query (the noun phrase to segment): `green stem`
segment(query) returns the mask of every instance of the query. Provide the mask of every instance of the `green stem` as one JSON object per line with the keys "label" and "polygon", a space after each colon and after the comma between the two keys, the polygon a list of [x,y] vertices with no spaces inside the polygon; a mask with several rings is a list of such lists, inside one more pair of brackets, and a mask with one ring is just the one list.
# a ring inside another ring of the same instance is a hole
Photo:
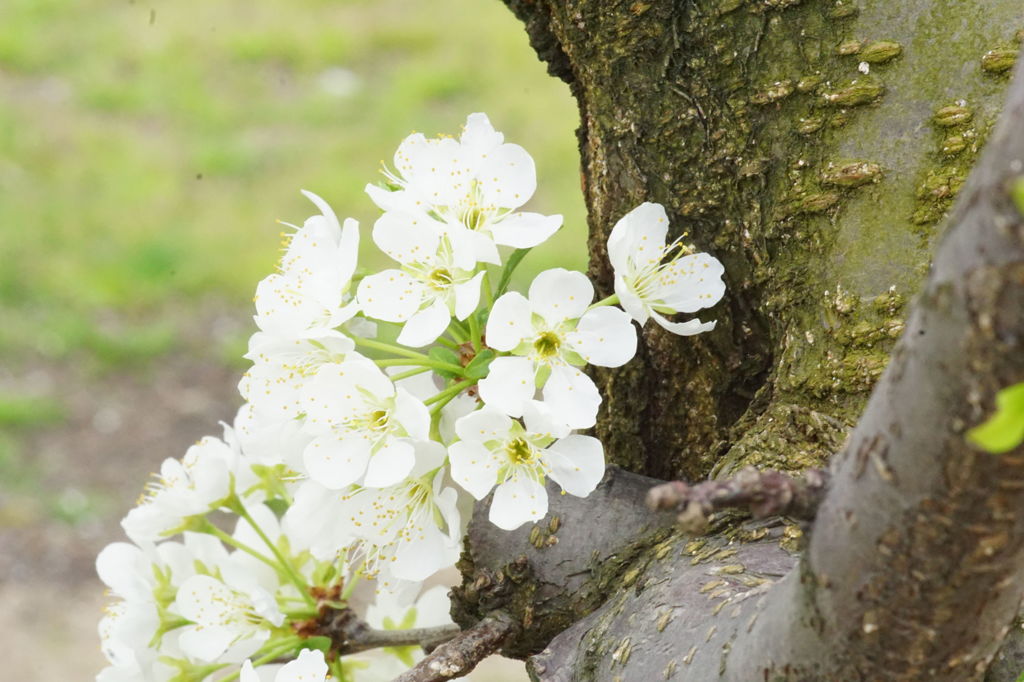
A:
{"label": "green stem", "polygon": [[466,388],[476,383],[476,379],[465,379],[447,388],[423,402],[426,405],[435,405],[431,409],[431,414],[435,414],[439,412],[442,407],[453,399]]}
{"label": "green stem", "polygon": [[329,661],[329,667],[331,672],[331,676],[338,682],[349,682],[350,679],[343,666],[341,657],[337,657],[334,661]]}
{"label": "green stem", "polygon": [[399,359],[378,360],[374,361],[379,367],[408,366],[418,366],[423,368],[443,370],[456,373],[461,375],[465,369],[462,366],[430,359],[423,361],[399,358]]}
{"label": "green stem", "polygon": [[357,346],[362,346],[413,359],[429,361],[430,359],[427,355],[395,345],[370,339],[354,336],[350,337]]}
{"label": "green stem", "polygon": [[494,294],[492,290],[490,278],[490,271],[488,270],[484,275],[482,287],[483,289],[483,296],[486,304],[486,308],[489,310],[493,308],[494,298]]}
{"label": "green stem", "polygon": [[598,301],[589,306],[588,310],[604,306],[615,305],[619,303],[619,298],[617,294],[613,294],[599,301]]}
{"label": "green stem", "polygon": [[454,318],[451,321],[451,326],[448,328],[453,332],[459,332],[456,334],[452,334],[457,338],[461,337],[461,342],[467,342],[470,338],[470,331],[466,324]]}
{"label": "green stem", "polygon": [[430,371],[431,367],[421,367],[409,370],[392,375],[390,375],[390,379],[395,382]]}
{"label": "green stem", "polygon": [[469,316],[469,319],[470,340],[473,346],[474,352],[479,352],[481,347],[481,332],[478,319],[475,312]]}
{"label": "green stem", "polygon": [[442,336],[436,340],[441,344],[453,350],[459,350],[459,345],[455,342]]}
{"label": "green stem", "polygon": [[313,618],[318,616],[318,611],[307,609],[300,609],[296,610],[282,610],[282,613],[286,616],[289,621],[299,621]]}
{"label": "green stem", "polygon": [[236,539],[211,523],[209,523],[197,532],[204,532],[212,535],[216,537],[226,544],[250,555],[268,565],[276,570],[279,568],[277,562]]}
{"label": "green stem", "polygon": [[284,557],[276,546],[258,525],[242,504],[238,504],[236,511],[242,518],[246,520],[271,551],[292,583],[298,590],[300,595],[311,608],[316,608],[316,604],[309,592],[309,587],[295,571],[288,560]]}

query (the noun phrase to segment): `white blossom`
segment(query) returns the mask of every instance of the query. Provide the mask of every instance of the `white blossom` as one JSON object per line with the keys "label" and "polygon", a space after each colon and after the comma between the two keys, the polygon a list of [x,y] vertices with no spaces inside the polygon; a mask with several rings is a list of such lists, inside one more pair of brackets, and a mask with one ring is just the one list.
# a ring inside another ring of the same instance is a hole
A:
{"label": "white blossom", "polygon": [[560,419],[571,428],[587,428],[594,425],[601,398],[592,380],[578,368],[587,363],[608,367],[620,366],[632,358],[636,350],[636,331],[627,315],[613,306],[588,309],[593,298],[593,286],[583,273],[557,268],[541,272],[530,285],[529,299],[514,291],[504,294],[494,304],[486,328],[487,345],[497,350],[511,352],[514,356],[496,358],[490,365],[488,376],[479,382],[479,394],[486,404],[512,416],[522,416],[525,405],[534,397],[538,384],[543,387],[543,400]]}
{"label": "white blossom", "polygon": [[179,636],[179,645],[187,655],[201,661],[216,661],[232,646],[246,639],[254,652],[270,635],[269,626],[280,626],[285,618],[278,609],[272,595],[254,584],[240,590],[208,575],[195,575],[186,580],[179,589],[175,603],[178,613],[193,624],[184,626]]}
{"label": "white blossom", "polygon": [[504,135],[495,131],[485,113],[475,113],[468,116],[460,141],[449,138],[429,139],[418,133],[409,136],[402,142],[394,157],[394,172],[384,171],[394,189],[390,191],[371,185],[366,188],[369,195],[387,213],[397,212],[404,221],[416,220],[419,225],[425,224],[422,218],[435,222],[453,245],[455,262],[463,269],[470,270],[479,262],[498,264],[500,260],[496,245],[526,248],[541,244],[562,225],[562,215],[548,216],[516,210],[528,201],[536,191],[536,173],[534,161],[521,146],[504,142]]}
{"label": "white blossom", "polygon": [[679,240],[666,245],[668,218],[661,204],[643,203],[622,217],[612,229],[607,246],[609,257],[615,273],[614,289],[623,308],[642,326],[650,318],[667,330],[680,335],[692,335],[712,330],[716,322],[703,323],[696,319],[684,322],[670,322],[663,315],[680,312],[691,313],[716,304],[724,296],[723,266],[716,258],[705,253],[694,253]]}
{"label": "white blossom", "polygon": [[495,489],[489,513],[491,522],[505,530],[512,530],[527,522],[543,518],[547,512],[548,500],[544,484],[547,477],[560,485],[565,492],[582,497],[589,495],[601,480],[605,468],[602,444],[596,438],[574,434],[570,435],[547,415],[540,406],[531,404],[526,407],[525,425],[497,411],[486,408],[462,417],[455,426],[461,440],[448,447],[453,479],[479,500]]}
{"label": "white blossom", "polygon": [[[328,668],[322,651],[316,650],[303,649],[295,660],[289,662],[280,667],[273,678],[274,682],[324,682],[328,675]],[[240,682],[260,682],[260,678],[254,669],[250,660],[246,660],[241,669],[239,677]]]}
{"label": "white blossom", "polygon": [[350,552],[363,566],[363,574],[381,578],[383,587],[395,587],[387,584],[389,580],[420,581],[456,561],[461,548],[462,522],[457,506],[458,492],[445,484],[443,473],[437,469],[444,463],[444,449],[438,443],[418,442],[415,468],[398,484],[383,488],[352,487],[341,491],[330,490],[313,480],[303,483],[285,517],[284,527],[297,547],[308,548],[317,559],[328,560],[340,553]]}
{"label": "white blossom", "polygon": [[358,310],[348,291],[357,262],[359,239],[358,222],[347,218],[342,228],[328,204],[315,194],[303,192],[322,213],[310,218],[288,238],[288,245],[280,265],[280,272],[270,275],[259,283],[254,300],[257,312],[254,319],[262,331],[273,336],[288,339],[320,335],[352,318]]}
{"label": "white blossom", "polygon": [[359,304],[367,316],[385,321],[405,323],[397,341],[405,346],[418,347],[431,343],[448,328],[452,315],[462,321],[475,311],[479,302],[481,281],[485,273],[462,267],[456,262],[452,238],[439,232],[427,218],[408,217],[397,212],[390,212],[383,215],[374,226],[373,237],[376,244],[392,258],[402,264],[402,269],[389,269],[365,277],[359,285],[357,296]]}
{"label": "white blossom", "polygon": [[122,526],[130,538],[137,542],[155,541],[179,527],[187,517],[207,512],[230,494],[232,476],[238,464],[238,453],[217,437],[207,436],[188,449],[181,461],[169,457],[162,463],[160,472],[148,486],[138,505],[122,520]]}
{"label": "white blossom", "polygon": [[399,388],[372,362],[363,358],[351,358],[340,364],[324,367],[303,387],[302,404],[306,414],[305,429],[315,437],[305,449],[303,458],[310,477],[328,488],[339,489],[357,482],[367,486],[382,487],[395,484],[408,474],[415,462],[415,441],[428,439],[430,418],[426,406],[403,388]]}

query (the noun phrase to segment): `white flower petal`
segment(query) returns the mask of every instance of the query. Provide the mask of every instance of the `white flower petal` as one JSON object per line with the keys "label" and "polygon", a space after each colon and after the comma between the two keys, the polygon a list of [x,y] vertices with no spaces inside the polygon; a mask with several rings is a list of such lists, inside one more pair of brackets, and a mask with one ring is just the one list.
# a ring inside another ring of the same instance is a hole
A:
{"label": "white flower petal", "polygon": [[525,402],[532,399],[535,393],[535,370],[533,364],[528,358],[518,357],[500,357],[491,362],[488,375],[478,383],[479,395],[486,405],[511,416],[521,416]]}
{"label": "white flower petal", "polygon": [[405,479],[415,464],[414,445],[406,439],[394,439],[373,453],[369,460],[363,485],[376,488],[382,488],[394,485]]}
{"label": "white flower petal", "polygon": [[516,208],[526,203],[536,191],[536,169],[532,158],[521,146],[514,144],[503,144],[488,154],[481,164],[476,174],[484,205],[489,207]]}
{"label": "white flower petal", "polygon": [[543,518],[547,514],[548,500],[545,488],[533,479],[520,475],[501,484],[496,488],[489,512],[489,520],[503,530],[514,530],[525,523]]}
{"label": "white flower petal", "polygon": [[417,440],[425,440],[429,438],[430,418],[429,411],[425,404],[403,388],[397,388],[395,396],[395,405],[393,414],[391,418],[398,422],[410,437]]}
{"label": "white flower petal", "polygon": [[335,423],[363,414],[368,410],[366,392],[382,400],[395,395],[394,383],[371,361],[356,354],[350,354],[344,363],[326,365],[301,389],[302,408],[306,415],[306,430],[315,434],[329,433]]}
{"label": "white flower petal", "polygon": [[323,682],[328,673],[328,668],[322,651],[316,650],[303,649],[297,659],[285,664],[276,674],[274,682]]}
{"label": "white flower petal", "polygon": [[505,142],[503,134],[495,131],[486,114],[482,113],[472,113],[467,118],[460,140],[464,156],[472,169],[478,168],[487,155]]}
{"label": "white flower petal", "polygon": [[420,201],[429,202],[436,205],[450,205],[456,202],[465,190],[463,184],[453,180],[453,173],[463,170],[459,159],[462,153],[460,144],[452,138],[428,139],[417,133],[407,137],[400,145],[394,157],[395,169],[406,181],[406,189]]}
{"label": "white flower petal", "polygon": [[448,451],[451,467],[451,475],[453,480],[478,500],[483,499],[495,485],[501,462],[494,454],[480,442],[475,441],[463,440],[449,446]]}
{"label": "white flower petal", "polygon": [[376,205],[383,211],[408,211],[416,209],[416,200],[406,190],[390,190],[371,184],[367,184],[364,189],[367,194]]}
{"label": "white flower petal", "polygon": [[247,659],[244,663],[239,673],[239,682],[260,682],[259,676],[256,673],[250,660]]}
{"label": "white flower petal", "polygon": [[340,439],[333,436],[322,436],[313,440],[305,449],[303,455],[304,464],[311,479],[330,489],[339,489],[354,483],[363,476],[370,458],[371,449],[370,442],[362,437],[356,436]]}
{"label": "white flower petal", "polygon": [[485,273],[482,271],[476,274],[473,278],[466,282],[454,285],[455,301],[455,316],[460,320],[464,320],[475,311],[479,303],[481,282]]}
{"label": "white flower petal", "polygon": [[362,310],[369,317],[392,322],[404,322],[419,310],[424,297],[425,285],[415,279],[409,274],[397,269],[390,269],[365,277],[360,283],[357,293],[357,299]]}
{"label": "white flower petal", "polygon": [[96,559],[96,570],[100,580],[117,595],[127,600],[142,601],[151,595],[151,587],[138,568],[145,560],[142,550],[135,545],[123,542],[116,542],[107,545],[101,550]]}
{"label": "white flower petal", "polygon": [[541,401],[531,400],[524,404],[523,419],[527,431],[532,434],[544,435],[548,437],[561,438],[568,435],[571,430],[563,421],[559,419],[550,406]]}
{"label": "white flower petal", "polygon": [[410,347],[421,347],[433,342],[443,333],[450,323],[451,319],[451,313],[443,301],[437,299],[429,306],[419,311],[407,320],[397,339],[397,343]]}
{"label": "white flower petal", "polygon": [[201,628],[185,627],[178,638],[178,645],[185,654],[200,661],[209,662],[217,660],[232,644],[239,634],[230,629],[218,627],[207,627]]}
{"label": "white flower petal", "polygon": [[302,293],[300,281],[278,274],[272,274],[260,281],[257,286],[254,301],[256,309],[255,321],[261,330],[275,335],[293,338],[312,328],[315,328],[330,317],[330,311],[313,298]]}
{"label": "white flower petal", "polygon": [[659,276],[661,302],[667,307],[678,312],[694,312],[713,305],[721,299],[725,291],[725,284],[722,278],[724,267],[717,259],[706,253],[698,253],[681,258],[666,266]]}
{"label": "white flower petal", "polygon": [[414,442],[415,450],[415,464],[409,475],[410,478],[418,478],[442,466],[446,457],[446,449],[442,444],[431,440],[419,440]]}
{"label": "white flower petal", "polygon": [[235,601],[234,592],[220,581],[210,576],[204,575],[193,575],[182,583],[177,593],[175,602],[178,611],[182,617],[199,624],[219,623],[227,620],[230,614],[227,605]]}
{"label": "white flower petal", "polygon": [[503,413],[493,409],[485,408],[461,417],[456,423],[455,430],[461,440],[474,441],[483,443],[495,440],[505,440],[512,425],[512,420]]}
{"label": "white flower petal", "polygon": [[423,581],[441,569],[452,565],[458,560],[460,549],[458,543],[451,543],[446,535],[436,526],[431,525],[426,527],[413,529],[408,538],[397,547],[394,564],[390,567],[391,574],[400,579],[414,581]]}
{"label": "white flower petal", "polygon": [[616,274],[614,281],[614,290],[619,299],[620,304],[627,313],[642,326],[646,323],[650,316],[650,312],[649,308],[628,283],[623,276]]}
{"label": "white flower petal", "polygon": [[541,214],[524,212],[511,214],[506,216],[491,226],[491,231],[495,243],[516,248],[529,248],[539,245],[547,239],[561,227],[563,220],[561,215],[546,216]]}
{"label": "white flower petal", "polygon": [[621,218],[612,229],[607,244],[609,258],[617,274],[624,274],[629,268],[630,261],[640,268],[661,260],[669,225],[668,219],[664,209],[660,204],[645,202],[632,210]]}
{"label": "white flower petal", "polygon": [[588,436],[574,434],[561,439],[548,447],[544,452],[545,459],[551,467],[550,477],[567,492],[575,496],[586,497],[594,490],[604,475],[605,464],[602,444],[598,439]]}
{"label": "white flower petal", "polygon": [[683,336],[695,335],[713,330],[716,325],[716,321],[704,323],[697,319],[676,323],[670,321],[660,314],[655,311],[651,311],[651,315],[657,324],[670,332]]}
{"label": "white flower petal", "polygon": [[446,229],[448,240],[451,245],[453,262],[457,268],[469,271],[474,270],[478,262],[482,262],[497,265],[501,265],[501,258],[494,240],[490,235],[483,232],[467,229],[460,223],[456,225],[447,224]]}
{"label": "white flower petal", "polygon": [[630,315],[615,307],[603,306],[586,312],[580,320],[575,331],[568,334],[568,340],[573,349],[591,364],[606,367],[619,367],[633,358],[637,347],[637,334]]}
{"label": "white flower petal", "polygon": [[602,399],[591,378],[579,370],[565,365],[552,367],[552,372],[543,389],[544,403],[550,407],[555,417],[574,429],[591,428],[596,422],[596,417]]}
{"label": "white flower petal", "polygon": [[487,345],[501,351],[510,351],[514,349],[525,339],[534,336],[534,330],[531,319],[532,315],[530,302],[518,292],[508,292],[497,299],[492,307],[486,328]]}
{"label": "white flower petal", "polygon": [[555,325],[565,320],[575,319],[581,316],[589,306],[594,296],[593,286],[588,278],[581,272],[557,268],[543,271],[534,279],[529,288],[529,300],[532,310],[543,317],[548,324]]}
{"label": "white flower petal", "polygon": [[440,237],[437,231],[432,225],[434,221],[422,214],[388,211],[375,221],[372,235],[376,245],[390,257],[403,264],[427,262],[435,257]]}

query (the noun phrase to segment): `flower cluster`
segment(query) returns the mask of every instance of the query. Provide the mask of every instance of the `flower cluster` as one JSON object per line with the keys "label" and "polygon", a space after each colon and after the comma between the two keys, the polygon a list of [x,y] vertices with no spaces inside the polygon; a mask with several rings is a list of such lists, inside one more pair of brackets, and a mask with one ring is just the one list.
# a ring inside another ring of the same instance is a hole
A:
{"label": "flower cluster", "polygon": [[[585,274],[556,267],[537,274],[524,294],[510,290],[511,274],[525,254],[560,229],[562,217],[520,211],[537,189],[534,162],[522,147],[504,141],[484,114],[470,114],[460,138],[411,135],[400,144],[382,186],[368,185],[367,194],[383,212],[372,227],[371,240],[394,264],[367,275],[357,268],[361,231],[355,220],[340,221],[325,200],[306,192],[319,212],[288,233],[279,268],[255,288],[256,327],[245,356],[253,363],[238,387],[246,402],[221,437],[206,437],[179,460],[168,460],[122,525],[132,543],[113,543],[97,559],[98,574],[117,598],[99,626],[108,665],[97,678],[102,682],[190,680],[343,680],[389,679],[422,655],[406,645],[351,655],[333,649],[329,617],[343,611],[377,629],[440,625],[447,621],[447,599],[435,589],[418,596],[426,579],[456,563],[471,502],[491,495],[489,518],[496,527],[511,530],[546,516],[549,482],[572,496],[588,496],[602,479],[606,465],[600,440],[574,431],[594,426],[602,397],[585,367],[621,367],[637,352],[637,328],[650,320],[679,335],[697,334],[715,326],[698,320],[671,322],[665,315],[696,312],[717,302],[725,293],[720,262],[677,241],[666,244],[669,223],[661,205],[645,203],[622,217],[611,232],[607,248],[615,272],[614,295],[595,302],[595,289]],[[361,582],[374,586],[376,601],[366,614],[355,614],[349,600]]]}

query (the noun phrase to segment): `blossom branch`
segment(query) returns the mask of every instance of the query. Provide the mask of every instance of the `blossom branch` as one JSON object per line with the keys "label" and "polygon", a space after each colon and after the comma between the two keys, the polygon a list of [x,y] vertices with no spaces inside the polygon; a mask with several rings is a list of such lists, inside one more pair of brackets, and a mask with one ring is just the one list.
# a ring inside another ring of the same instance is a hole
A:
{"label": "blossom branch", "polygon": [[756,517],[786,515],[805,520],[813,519],[827,489],[829,476],[824,470],[814,469],[804,472],[800,479],[777,471],[760,472],[751,466],[726,479],[702,482],[692,486],[682,481],[675,481],[656,486],[647,494],[647,505],[654,510],[678,510],[678,523],[688,532],[699,533],[706,529],[709,515],[716,511],[737,508],[747,509]]}
{"label": "blossom branch", "polygon": [[508,615],[500,614],[485,618],[472,628],[462,632],[449,641],[438,646],[414,667],[397,677],[394,682],[440,682],[465,675],[472,671],[480,661],[499,650],[506,640],[518,631],[518,625]]}

